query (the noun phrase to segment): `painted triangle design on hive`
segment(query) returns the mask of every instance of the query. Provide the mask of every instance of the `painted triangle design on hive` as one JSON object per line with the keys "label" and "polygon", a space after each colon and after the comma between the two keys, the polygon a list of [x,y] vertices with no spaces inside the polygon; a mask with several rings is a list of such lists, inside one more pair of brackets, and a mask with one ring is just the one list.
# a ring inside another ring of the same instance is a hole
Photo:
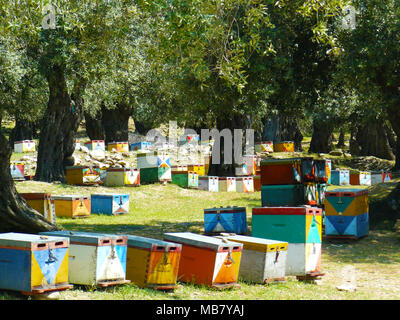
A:
{"label": "painted triangle design on hive", "polygon": [[321,239],[319,230],[318,223],[315,216],[313,216],[309,229],[309,231],[307,237],[307,243],[321,243]]}
{"label": "painted triangle design on hive", "polygon": [[353,201],[355,199],[352,197],[325,197],[326,201],[334,208],[336,212],[344,213]]}
{"label": "painted triangle design on hive", "polygon": [[55,278],[60,267],[69,248],[60,248],[56,250],[41,250],[33,251],[33,255],[38,267],[39,267],[41,272],[47,283],[47,284],[51,284],[55,282]]}
{"label": "painted triangle design on hive", "polygon": [[357,216],[353,216],[352,219],[349,219],[350,221],[344,231],[343,234],[348,235],[356,235],[357,233]]}
{"label": "painted triangle design on hive", "polygon": [[352,224],[354,225],[355,219],[357,217],[351,216],[326,216],[326,221],[329,221],[332,226],[336,229],[339,235],[349,234],[348,233],[349,229]]}

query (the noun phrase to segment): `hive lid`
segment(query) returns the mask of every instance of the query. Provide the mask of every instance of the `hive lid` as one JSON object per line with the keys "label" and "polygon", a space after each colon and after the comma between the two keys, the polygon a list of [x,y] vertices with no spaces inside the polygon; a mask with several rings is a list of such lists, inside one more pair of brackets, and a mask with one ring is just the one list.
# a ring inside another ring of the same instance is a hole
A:
{"label": "hive lid", "polygon": [[170,247],[176,247],[180,249],[181,249],[181,244],[171,242],[158,239],[156,239],[144,237],[133,235],[127,235],[128,239],[128,246],[131,247],[137,247],[147,249],[151,249],[155,246],[158,247],[162,247],[166,249]]}
{"label": "hive lid", "polygon": [[246,211],[246,209],[245,207],[229,206],[227,207],[217,207],[204,209],[204,213],[211,213],[222,212],[226,213],[233,212],[241,212]]}
{"label": "hive lid", "polygon": [[253,250],[258,251],[271,251],[271,248],[274,252],[278,249],[280,251],[287,250],[288,242],[261,238],[249,236],[239,235],[228,235],[226,236],[222,235],[216,237],[220,238],[224,238],[230,241],[242,243],[243,245],[243,249]]}
{"label": "hive lid", "polygon": [[368,189],[358,188],[340,188],[336,189],[328,191],[325,193],[325,197],[352,197],[364,195],[368,194]]}
{"label": "hive lid", "polygon": [[111,245],[111,241],[105,242],[103,241],[112,240],[123,239],[126,245],[127,236],[123,235],[118,235],[99,233],[86,232],[76,231],[51,231],[47,232],[43,232],[39,234],[54,236],[60,236],[69,238],[71,244],[76,244],[81,243],[81,244],[104,245]]}
{"label": "hive lid", "polygon": [[54,195],[50,198],[57,200],[68,200],[83,199],[87,199],[90,197],[86,195]]}
{"label": "hive lid", "polygon": [[32,247],[32,244],[42,244],[56,242],[61,241],[65,241],[69,242],[69,239],[67,237],[54,235],[55,236],[44,236],[31,234],[19,233],[2,233],[0,236],[0,245],[3,246],[15,247],[30,248]]}
{"label": "hive lid", "polygon": [[299,206],[297,207],[263,207],[253,208],[252,210],[252,214],[255,215],[310,215],[322,215],[322,209],[316,207],[306,206]]}
{"label": "hive lid", "polygon": [[113,196],[111,197],[117,196],[115,197],[124,196],[129,196],[129,194],[112,193],[100,193],[102,194],[98,193],[100,194],[91,194],[91,196],[101,196],[99,197],[103,196],[108,197]]}
{"label": "hive lid", "polygon": [[188,232],[176,233],[164,233],[164,240],[199,247],[210,249],[218,252],[221,248],[227,247],[229,248],[238,247],[242,249],[243,245],[239,243],[230,241],[224,241],[220,239],[213,237],[196,234]]}

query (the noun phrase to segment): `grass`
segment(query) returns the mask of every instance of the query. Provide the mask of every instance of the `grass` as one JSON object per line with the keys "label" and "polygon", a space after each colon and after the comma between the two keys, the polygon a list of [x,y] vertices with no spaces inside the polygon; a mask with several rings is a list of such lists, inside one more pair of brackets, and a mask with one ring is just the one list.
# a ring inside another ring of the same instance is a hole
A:
{"label": "grass", "polygon": [[[293,277],[288,277],[285,283],[276,283],[269,285],[251,284],[239,281],[241,288],[223,291],[214,290],[206,287],[180,283],[173,292],[161,292],[140,288],[132,284],[106,288],[95,288],[76,286],[71,290],[61,292],[61,299],[66,300],[300,300],[304,299],[319,300],[359,300],[400,299],[400,236],[393,231],[370,231],[370,235],[355,242],[339,242],[323,240],[322,248],[322,270],[326,273],[319,285],[302,282]],[[247,210],[248,226],[251,231],[251,208],[260,206],[260,192],[248,194],[240,193],[212,193],[204,191],[183,189],[171,184],[165,185],[155,184],[131,188],[83,187],[28,181],[16,183],[19,192],[48,192],[54,194],[87,194],[105,192],[130,193],[130,214],[117,216],[95,215],[81,219],[57,218],[59,226],[68,230],[101,232],[123,234],[131,234],[161,239],[164,232],[186,231],[198,233],[203,232],[203,209],[218,206],[245,206]],[[355,269],[357,290],[353,292],[339,291],[336,287],[345,281],[345,269],[349,266]],[[6,300],[27,299],[17,293],[0,290],[0,299]]]}

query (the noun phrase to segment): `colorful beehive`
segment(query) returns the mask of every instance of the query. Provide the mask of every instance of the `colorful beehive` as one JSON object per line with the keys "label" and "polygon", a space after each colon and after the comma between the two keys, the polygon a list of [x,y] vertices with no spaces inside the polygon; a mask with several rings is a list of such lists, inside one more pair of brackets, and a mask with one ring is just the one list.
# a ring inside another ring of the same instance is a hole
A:
{"label": "colorful beehive", "polygon": [[270,153],[274,152],[274,146],[273,141],[261,141],[263,142],[255,143],[255,151],[258,152],[266,152]]}
{"label": "colorful beehive", "polygon": [[254,175],[253,178],[254,191],[256,192],[261,191],[261,176],[259,175]]}
{"label": "colorful beehive", "polygon": [[84,146],[88,148],[90,150],[100,150],[105,151],[105,144],[104,140],[92,140],[84,143]]}
{"label": "colorful beehive", "polygon": [[261,196],[262,206],[268,206],[272,207],[279,206],[297,206],[305,204],[305,199],[304,186],[301,184],[296,184],[292,185],[261,185]]}
{"label": "colorful beehive", "polygon": [[122,194],[105,193],[101,194],[91,194],[91,214],[105,214],[110,215],[129,214],[129,194]]}
{"label": "colorful beehive", "polygon": [[301,183],[301,158],[293,158],[289,159],[274,159],[262,160],[260,165],[261,167],[261,185],[290,185],[294,184]]}
{"label": "colorful beehive", "polygon": [[328,183],[329,177],[330,179],[330,175],[331,169],[330,171],[329,163],[331,163],[330,159],[328,164],[328,161],[325,159],[321,160],[314,160],[315,176],[315,182],[322,183]]}
{"label": "colorful beehive", "polygon": [[18,141],[14,142],[14,152],[18,153],[31,152],[35,152],[35,141],[33,140],[24,140],[22,141]]}
{"label": "colorful beehive", "polygon": [[104,185],[109,187],[122,186],[140,186],[140,169],[124,168],[106,168],[106,177],[104,181]]}
{"label": "colorful beehive", "polygon": [[51,197],[54,202],[55,211],[56,217],[80,218],[89,217],[91,212],[90,204],[90,200],[89,196],[73,195],[58,195]]}
{"label": "colorful beehive", "polygon": [[226,180],[227,184],[226,191],[229,192],[236,192],[236,177],[227,177]]}
{"label": "colorful beehive", "polygon": [[108,151],[112,151],[114,149],[118,152],[129,152],[129,146],[128,142],[111,142],[107,144],[107,149]]}
{"label": "colorful beehive", "polygon": [[328,178],[327,183],[330,184],[331,184],[331,177],[332,165],[332,161],[329,159],[325,159],[326,165],[326,170],[327,180]]}
{"label": "colorful beehive", "polygon": [[350,170],[350,176],[349,181],[351,185],[365,185],[370,186],[371,184],[371,172],[360,171],[356,170]]}
{"label": "colorful beehive", "polygon": [[170,156],[163,154],[159,154],[156,152],[152,152],[150,153],[141,153],[137,154],[137,166],[140,170],[141,183],[147,183],[162,182],[171,181],[172,179],[171,173]]}
{"label": "colorful beehive", "polygon": [[303,276],[316,276],[321,275],[320,269],[321,265],[322,216],[322,209],[308,206],[301,206],[297,207],[269,207],[253,208],[252,215],[252,236],[255,237],[289,242],[288,249],[286,267],[286,275]]}
{"label": "colorful beehive", "polygon": [[218,186],[219,184],[218,188],[219,192],[227,192],[227,177],[218,177]]}
{"label": "colorful beehive", "polygon": [[248,171],[247,166],[248,165],[244,162],[240,165],[235,166],[235,176],[247,176]]}
{"label": "colorful beehive", "polygon": [[179,263],[178,278],[180,281],[220,288],[225,288],[238,287],[237,283],[243,245],[241,243],[226,241],[217,238],[186,232],[181,233],[164,233],[164,240],[174,242],[182,245],[181,258]]}
{"label": "colorful beehive", "polygon": [[24,169],[24,162],[20,162],[15,161],[11,162],[10,163],[10,170],[12,178],[17,181],[21,181],[25,180]]}
{"label": "colorful beehive", "polygon": [[224,238],[230,241],[242,243],[243,244],[241,264],[239,271],[239,279],[250,282],[261,283],[268,283],[272,281],[281,281],[285,280],[286,265],[287,257],[288,243],[283,241],[270,240],[261,238],[238,235],[227,235],[219,238]]}
{"label": "colorful beehive", "polygon": [[369,230],[369,214],[368,189],[337,189],[326,192],[325,199],[325,235],[329,238],[341,237],[348,238],[359,238],[368,234]]}
{"label": "colorful beehive", "polygon": [[145,142],[140,142],[132,143],[131,145],[131,149],[132,151],[145,150],[149,150],[152,144],[150,143],[152,142],[147,142],[143,141]]}
{"label": "colorful beehive", "polygon": [[219,181],[218,177],[214,176],[199,176],[198,179],[198,185],[200,190],[203,190],[211,192],[218,192],[219,190]]}
{"label": "colorful beehive", "polygon": [[294,152],[294,142],[292,141],[282,141],[284,142],[274,143],[274,152]]}
{"label": "colorful beehive", "polygon": [[126,278],[140,287],[162,290],[175,290],[182,247],[180,244],[154,239],[131,235],[127,235],[128,241],[126,271]]}
{"label": "colorful beehive", "polygon": [[209,234],[223,232],[234,233],[239,234],[243,234],[247,233],[247,225],[246,208],[233,206],[234,207],[225,207],[204,209],[204,233]]}
{"label": "colorful beehive", "polygon": [[65,168],[66,174],[66,183],[72,185],[93,185],[101,183],[100,175],[101,177],[100,167],[80,166],[69,166]]}
{"label": "colorful beehive", "polygon": [[379,183],[386,182],[392,180],[392,175],[390,172],[386,172],[382,171],[383,172],[371,172],[371,185],[374,185]]}
{"label": "colorful beehive", "polygon": [[332,170],[331,173],[331,184],[334,185],[349,185],[350,183],[350,174],[349,170],[345,170],[341,169],[343,170]]}
{"label": "colorful beehive", "polygon": [[206,165],[204,164],[195,164],[197,165],[192,164],[187,166],[188,169],[186,170],[194,172],[198,174],[198,176],[205,176],[206,174]]}
{"label": "colorful beehive", "polygon": [[197,189],[199,188],[199,182],[198,178],[199,178],[198,174],[196,172],[186,171],[172,171],[172,183],[184,188],[188,188]]}
{"label": "colorful beehive", "polygon": [[200,136],[197,134],[190,134],[186,135],[186,141],[189,143],[198,143],[200,140]]}
{"label": "colorful beehive", "polygon": [[43,215],[48,222],[55,224],[56,222],[56,218],[54,201],[51,197],[51,194],[43,193],[20,193],[20,194],[26,201],[30,207],[31,207]]}
{"label": "colorful beehive", "polygon": [[246,166],[246,173],[245,175],[251,176],[256,175],[257,167],[259,158],[257,156],[253,155],[244,155],[243,158],[244,158],[244,162]]}
{"label": "colorful beehive", "polygon": [[69,264],[68,258],[69,252],[69,239],[65,237],[55,237],[18,233],[4,233],[0,235],[0,289],[19,291],[27,295],[69,289],[73,287],[69,282],[68,276]]}
{"label": "colorful beehive", "polygon": [[236,192],[240,192],[249,193],[254,192],[254,186],[253,177],[236,177]]}
{"label": "colorful beehive", "polygon": [[50,231],[40,233],[43,235],[66,237],[70,239],[69,262],[69,281],[74,284],[103,287],[116,285],[130,283],[126,278],[127,236],[73,231]]}
{"label": "colorful beehive", "polygon": [[301,175],[301,181],[304,182],[315,182],[316,180],[315,160],[312,158],[301,158],[301,171],[300,169]]}

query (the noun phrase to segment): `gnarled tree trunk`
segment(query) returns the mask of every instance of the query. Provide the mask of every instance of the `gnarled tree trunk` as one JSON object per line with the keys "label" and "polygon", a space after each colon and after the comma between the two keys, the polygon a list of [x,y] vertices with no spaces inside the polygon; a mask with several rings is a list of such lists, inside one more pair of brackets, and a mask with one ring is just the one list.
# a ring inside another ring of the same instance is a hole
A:
{"label": "gnarled tree trunk", "polygon": [[56,230],[56,226],[46,221],[42,215],[30,207],[22,197],[18,194],[11,176],[10,169],[10,159],[12,151],[9,146],[9,142],[4,135],[0,132],[0,204],[0,232],[38,233],[43,231]]}
{"label": "gnarled tree trunk", "polygon": [[328,153],[332,150],[333,146],[333,142],[332,135],[334,126],[332,123],[326,122],[318,121],[314,119],[313,124],[313,133],[312,138],[310,144],[309,153]]}
{"label": "gnarled tree trunk", "polygon": [[103,106],[102,109],[102,116],[101,121],[104,129],[105,135],[105,144],[112,142],[127,142],[129,137],[129,132],[128,128],[129,123],[129,119],[132,113],[132,107],[120,104],[116,108],[112,109],[109,109]]}
{"label": "gnarled tree trunk", "polygon": [[89,113],[85,111],[84,113],[85,123],[86,132],[90,140],[104,140],[105,138],[105,134],[101,119],[101,114],[97,113],[94,117]]}
{"label": "gnarled tree trunk", "polygon": [[70,158],[75,150],[75,136],[80,123],[83,117],[82,102],[80,98],[82,88],[78,86],[74,88],[75,95],[73,101],[68,93],[63,67],[55,65],[47,76],[49,88],[49,102],[42,121],[38,150],[37,167],[35,176],[35,180],[48,182],[57,181],[65,182],[65,174],[64,167],[71,164]]}

